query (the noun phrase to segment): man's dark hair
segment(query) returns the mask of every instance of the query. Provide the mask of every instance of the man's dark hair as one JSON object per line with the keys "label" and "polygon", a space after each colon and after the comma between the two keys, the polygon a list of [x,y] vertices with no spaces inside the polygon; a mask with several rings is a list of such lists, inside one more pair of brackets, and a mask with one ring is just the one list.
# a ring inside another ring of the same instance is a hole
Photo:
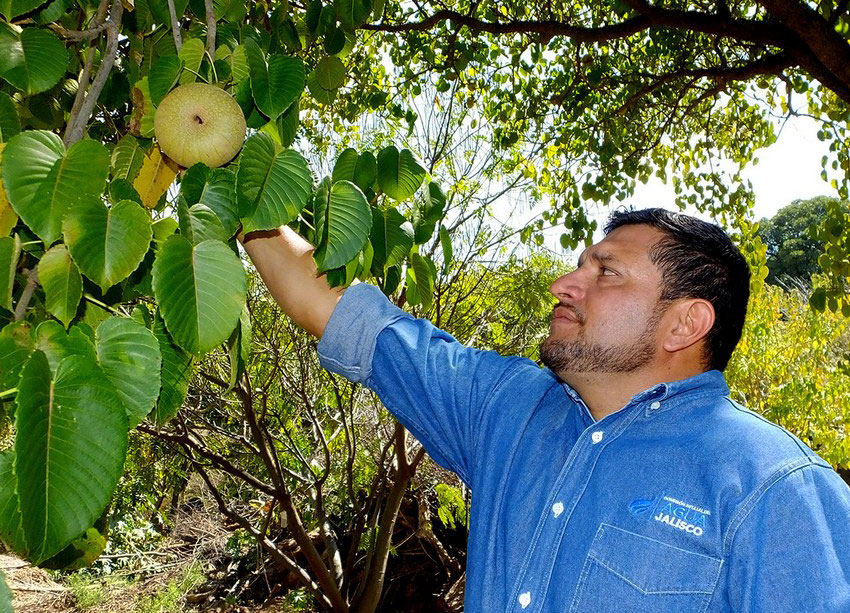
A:
{"label": "man's dark hair", "polygon": [[627,225],[642,224],[656,228],[665,234],[652,248],[649,254],[650,259],[661,271],[661,301],[683,298],[698,298],[708,300],[714,307],[715,321],[705,340],[705,360],[710,369],[724,370],[741,335],[746,315],[749,292],[750,271],[745,259],[726,233],[718,226],[687,215],[658,208],[617,211],[612,214],[604,229],[606,235],[617,228]]}

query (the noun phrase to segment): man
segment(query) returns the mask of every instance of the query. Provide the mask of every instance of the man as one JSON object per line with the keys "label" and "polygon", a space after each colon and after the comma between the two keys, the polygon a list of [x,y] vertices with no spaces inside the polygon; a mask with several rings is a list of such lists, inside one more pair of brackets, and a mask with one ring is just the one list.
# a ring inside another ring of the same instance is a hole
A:
{"label": "man", "polygon": [[556,304],[549,335],[540,352],[548,370],[529,361],[463,347],[449,335],[396,309],[375,287],[364,284],[333,291],[315,273],[308,244],[289,230],[247,236],[244,245],[270,290],[287,313],[320,340],[319,355],[324,367],[370,387],[438,462],[456,472],[472,489],[466,592],[466,611],[770,611],[850,611],[850,490],[830,467],[794,436],[730,401],[722,373],[741,334],[749,291],[749,268],[738,250],[720,228],[688,216],[654,209],[614,214],[603,240],[584,251],[575,270],[551,283]]}

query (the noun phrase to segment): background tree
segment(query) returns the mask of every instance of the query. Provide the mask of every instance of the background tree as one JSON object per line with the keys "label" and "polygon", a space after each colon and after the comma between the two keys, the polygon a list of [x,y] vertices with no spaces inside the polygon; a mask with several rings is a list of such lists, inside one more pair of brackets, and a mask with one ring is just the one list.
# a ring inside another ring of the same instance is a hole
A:
{"label": "background tree", "polygon": [[[815,231],[827,218],[827,204],[838,199],[821,196],[807,200],[796,200],[781,209],[770,219],[762,219],[759,225],[758,235],[767,247],[767,265],[770,271],[766,279],[768,283],[775,284],[792,279],[807,283],[812,275],[819,271],[818,257],[824,252],[824,244],[814,238]],[[849,211],[847,203],[842,202],[843,209]]]}

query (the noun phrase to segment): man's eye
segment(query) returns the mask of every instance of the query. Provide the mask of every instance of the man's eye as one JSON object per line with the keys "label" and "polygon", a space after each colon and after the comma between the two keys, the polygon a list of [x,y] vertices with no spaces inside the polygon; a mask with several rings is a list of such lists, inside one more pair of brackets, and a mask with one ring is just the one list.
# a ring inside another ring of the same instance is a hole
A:
{"label": "man's eye", "polygon": [[602,267],[601,270],[601,274],[604,276],[615,276],[617,273],[611,269],[606,267]]}

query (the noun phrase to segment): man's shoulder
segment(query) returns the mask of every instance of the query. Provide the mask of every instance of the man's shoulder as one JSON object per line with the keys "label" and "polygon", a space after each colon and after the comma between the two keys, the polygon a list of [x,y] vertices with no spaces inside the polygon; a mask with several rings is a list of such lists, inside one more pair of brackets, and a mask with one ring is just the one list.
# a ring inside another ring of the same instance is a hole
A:
{"label": "man's shoulder", "polygon": [[701,424],[700,447],[715,468],[726,473],[726,483],[731,484],[743,494],[751,493],[796,470],[808,467],[832,469],[830,465],[798,437],[781,426],[727,397],[717,399],[707,408],[705,421]]}

